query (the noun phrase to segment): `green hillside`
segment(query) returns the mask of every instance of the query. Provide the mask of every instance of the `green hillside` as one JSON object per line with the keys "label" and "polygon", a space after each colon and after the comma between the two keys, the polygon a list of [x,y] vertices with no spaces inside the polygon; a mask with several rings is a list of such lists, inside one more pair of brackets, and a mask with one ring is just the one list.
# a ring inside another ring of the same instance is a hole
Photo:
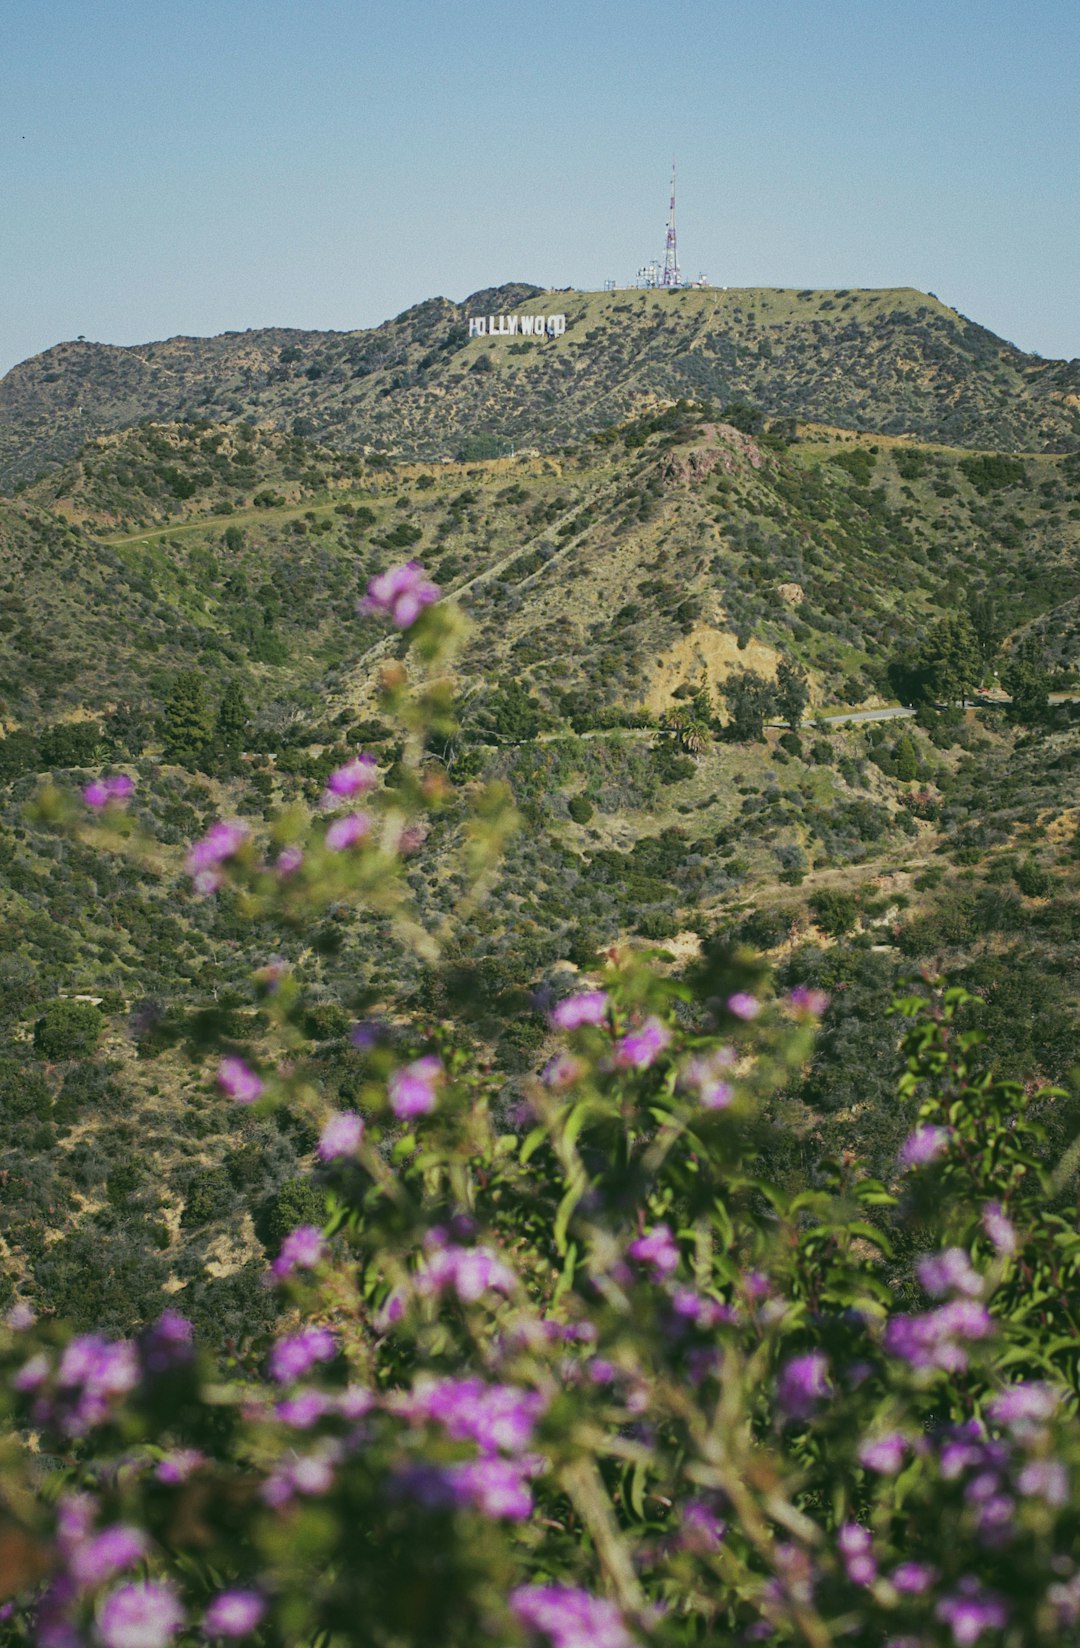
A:
{"label": "green hillside", "polygon": [[[276,954],[297,963],[305,992],[305,1047],[325,1096],[352,1103],[365,1069],[346,1033],[358,1012],[452,1024],[517,1082],[545,1056],[544,998],[615,942],[660,945],[676,971],[717,934],[767,952],[784,987],[806,981],[833,994],[815,1059],[780,1093],[763,1147],[778,1173],[800,1183],[822,1150],[856,1149],[885,1165],[902,1122],[889,1108],[897,1039],[884,1008],[905,975],[945,967],[980,991],[1000,1069],[1068,1084],[1080,1054],[1076,992],[1080,731],[1067,704],[1019,725],[1001,708],[920,710],[918,719],[844,726],[815,712],[893,698],[895,671],[946,616],[970,610],[986,648],[985,680],[1033,637],[1066,685],[1076,677],[1080,590],[1080,469],[1074,456],[994,454],[809,425],[750,434],[686,402],[611,428],[557,453],[460,464],[341,459],[301,438],[219,424],[146,425],[100,439],[0,510],[0,1021],[0,1106],[7,1283],[86,1326],[121,1332],[177,1293],[210,1335],[255,1333],[272,1307],[259,1276],[285,1230],[318,1212],[309,1131],[235,1110],[212,1087],[213,1051],[259,1024],[250,971]],[[271,817],[284,806],[317,803],[328,773],[361,746],[376,754],[384,784],[398,783],[401,747],[378,693],[400,641],[353,607],[372,574],[416,555],[469,615],[471,630],[451,681],[456,729],[432,741],[424,759],[429,782],[454,786],[409,865],[420,912],[445,930],[439,958],[403,958],[382,919],[335,910],[310,947],[286,924],[247,927],[231,899],[193,900],[183,866],[186,848],[217,816]],[[93,843],[81,824],[58,836],[32,804],[49,776],[71,789],[111,762],[138,779],[132,815],[145,847],[117,834]],[[464,905],[454,834],[476,785],[493,778],[508,784],[523,820],[484,903]],[[806,668],[812,701],[803,727],[732,738],[722,688],[748,666],[770,679],[783,659]],[[64,1016],[73,997],[99,1004],[98,1031],[82,1046]],[[1055,1150],[1073,1137],[1075,1101],[1064,1097],[1043,1117]],[[169,750],[182,686],[189,746]]]}
{"label": "green hillside", "polygon": [[[373,449],[401,457],[431,459],[504,446],[554,449],[610,423],[679,396],[754,400],[769,414],[955,444],[1013,451],[1070,450],[1080,444],[1080,364],[1044,360],[1024,353],[930,296],[913,290],[815,291],[722,288],[683,291],[549,292],[519,284],[474,294],[461,305],[435,298],[372,330],[338,334],[267,329],[206,339],[178,338],[124,349],[84,342],[64,343],[16,367],[0,383],[0,484],[13,485],[73,456],[90,437],[150,419],[250,420],[345,451]],[[470,315],[512,312],[566,314],[567,333],[556,339],[468,338]]]}

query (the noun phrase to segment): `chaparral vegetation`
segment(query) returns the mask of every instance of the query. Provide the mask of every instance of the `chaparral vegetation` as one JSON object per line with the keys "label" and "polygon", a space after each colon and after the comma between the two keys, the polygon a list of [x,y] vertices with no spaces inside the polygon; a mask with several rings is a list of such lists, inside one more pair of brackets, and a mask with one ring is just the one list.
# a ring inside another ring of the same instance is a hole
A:
{"label": "chaparral vegetation", "polygon": [[[462,624],[415,562],[374,578],[363,606],[406,635],[409,657],[386,666],[379,713],[402,729],[391,771],[361,752],[326,773],[321,795],[252,821],[220,817],[187,847],[189,908],[225,908],[262,950],[243,1003],[176,1029],[244,1126],[304,1134],[315,1162],[305,1193],[276,1206],[265,1330],[204,1344],[176,1298],[128,1336],[69,1326],[15,1298],[4,1324],[3,1631],[6,1642],[142,1648],[237,1639],[257,1644],[535,1644],[551,1648],[744,1642],[877,1645],[1062,1644],[1080,1634],[1077,1233],[1071,1158],[1054,1153],[1041,1120],[1062,1096],[997,1074],[967,991],[925,979],[886,1009],[902,1040],[902,1070],[890,1101],[895,1148],[875,1172],[851,1149],[820,1155],[798,1186],[785,1169],[781,1096],[809,1066],[830,995],[816,983],[788,981],[719,932],[682,968],[666,952],[616,945],[570,987],[528,1004],[510,994],[492,1010],[540,1018],[544,1060],[508,1068],[443,1012],[372,1008],[339,1024],[334,1100],[312,1040],[309,972],[341,912],[379,927],[418,965],[436,968],[454,932],[420,916],[409,865],[432,834],[450,832],[458,916],[480,902],[521,820],[501,779],[452,784],[424,753],[449,727],[447,672]],[[52,785],[37,792],[33,819],[57,841],[141,861],[160,849],[140,818],[131,775],[107,770],[74,795]],[[47,1059],[82,1060],[103,1031],[98,1004],[70,1002],[41,1016],[34,1036]],[[824,930],[845,932],[856,917],[837,895],[815,908]]]}

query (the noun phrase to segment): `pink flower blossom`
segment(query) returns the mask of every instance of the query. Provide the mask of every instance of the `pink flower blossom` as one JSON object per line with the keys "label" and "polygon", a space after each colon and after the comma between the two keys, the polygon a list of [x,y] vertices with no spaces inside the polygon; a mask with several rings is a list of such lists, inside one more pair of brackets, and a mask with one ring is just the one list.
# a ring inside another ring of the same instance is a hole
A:
{"label": "pink flower blossom", "polygon": [[246,1105],[256,1102],[264,1091],[264,1084],[258,1074],[242,1059],[236,1056],[227,1056],[220,1061],[217,1073],[217,1083],[222,1092],[236,1103]]}
{"label": "pink flower blossom", "polygon": [[437,1099],[436,1089],[444,1074],[442,1063],[436,1055],[427,1055],[393,1072],[389,1079],[388,1088],[390,1106],[395,1115],[403,1121],[435,1110]]}
{"label": "pink flower blossom", "polygon": [[1002,1599],[972,1576],[961,1580],[955,1594],[942,1599],[935,1608],[936,1618],[949,1625],[957,1648],[972,1648],[985,1630],[1000,1630],[1006,1625],[1007,1613]]}
{"label": "pink flower blossom", "polygon": [[520,1587],[510,1594],[510,1607],[520,1624],[536,1635],[546,1638],[553,1648],[633,1648],[633,1640],[614,1604],[575,1587],[550,1584]]}
{"label": "pink flower blossom", "polygon": [[662,1222],[645,1235],[628,1244],[627,1253],[629,1257],[647,1266],[657,1280],[661,1280],[673,1274],[678,1268],[680,1257],[679,1249],[669,1226]]}
{"label": "pink flower blossom", "polygon": [[512,1293],[515,1286],[515,1274],[491,1249],[483,1246],[463,1247],[449,1244],[429,1253],[425,1269],[417,1277],[417,1290],[422,1293],[451,1291],[464,1303],[475,1303],[488,1291]]}
{"label": "pink flower blossom", "polygon": [[168,1648],[183,1623],[183,1611],[173,1590],[165,1584],[149,1581],[138,1584],[125,1586],[105,1597],[99,1612],[98,1627],[105,1648]]}
{"label": "pink flower blossom", "polygon": [[776,1394],[778,1404],[788,1419],[808,1419],[830,1394],[828,1361],[822,1352],[813,1352],[790,1359],[780,1369],[777,1381]]}
{"label": "pink flower blossom", "polygon": [[490,1385],[475,1377],[439,1380],[426,1376],[418,1380],[413,1392],[397,1401],[399,1409],[411,1420],[431,1420],[441,1425],[454,1440],[475,1442],[484,1452],[520,1454],[530,1445],[536,1424],[546,1405],[540,1393],[517,1386],[498,1384]]}
{"label": "pink flower blossom", "polygon": [[957,1246],[920,1259],[915,1266],[921,1286],[933,1297],[940,1298],[950,1293],[958,1293],[973,1298],[979,1298],[984,1290],[984,1278],[971,1266],[967,1251]]}
{"label": "pink flower blossom", "polygon": [[869,1530],[857,1523],[848,1522],[843,1524],[839,1530],[837,1542],[847,1577],[854,1584],[865,1586],[873,1584],[877,1577],[877,1564],[873,1554],[872,1537]]}
{"label": "pink flower blossom", "polygon": [[342,800],[370,792],[378,783],[377,765],[374,757],[367,753],[362,753],[332,772],[328,777],[322,803],[324,807],[334,807]]}
{"label": "pink flower blossom", "polygon": [[1014,1254],[1019,1244],[1015,1228],[998,1202],[989,1202],[983,1209],[981,1217],[982,1229],[1000,1255],[1007,1256]]}
{"label": "pink flower blossom", "polygon": [[320,1160],[327,1162],[339,1158],[355,1155],[364,1135],[364,1121],[355,1111],[333,1112],[324,1125],[318,1142],[317,1151]]}
{"label": "pink flower blossom", "polygon": [[669,1044],[671,1040],[671,1032],[655,1017],[649,1017],[639,1029],[629,1032],[617,1041],[614,1053],[614,1062],[617,1068],[642,1070],[650,1067]]}
{"label": "pink flower blossom", "polygon": [[732,1049],[722,1046],[704,1055],[697,1055],[689,1059],[680,1072],[680,1085],[696,1095],[703,1108],[716,1110],[727,1109],[734,1097],[734,1089],[723,1073],[729,1069],[734,1057]]}
{"label": "pink flower blossom", "polygon": [[325,1256],[325,1243],[321,1232],[312,1225],[302,1225],[287,1234],[282,1243],[280,1251],[270,1267],[274,1276],[280,1279],[288,1275],[296,1268],[312,1269]]}
{"label": "pink flower blossom", "polygon": [[788,997],[788,1005],[795,1012],[815,1017],[821,1017],[828,1007],[830,998],[827,992],[805,985],[800,985],[793,988]]}
{"label": "pink flower blossom", "polygon": [[590,990],[576,993],[563,999],[552,1010],[550,1016],[553,1025],[564,1030],[572,1030],[585,1026],[593,1026],[603,1024],[609,1012],[609,999],[607,993],[601,990]]}
{"label": "pink flower blossom", "polygon": [[440,592],[437,586],[429,581],[420,563],[411,561],[387,570],[370,581],[365,596],[357,603],[360,615],[387,613],[398,629],[410,628],[425,607],[438,600]]}
{"label": "pink flower blossom", "polygon": [[891,1432],[865,1441],[861,1446],[858,1454],[859,1460],[865,1467],[883,1475],[895,1475],[901,1469],[910,1444],[907,1438],[901,1432]]}
{"label": "pink flower blossom", "polygon": [[274,868],[279,878],[284,879],[293,874],[299,869],[304,860],[303,850],[298,847],[284,847],[275,860]]}
{"label": "pink flower blossom", "polygon": [[141,1531],[134,1528],[118,1525],[104,1530],[76,1546],[69,1560],[69,1571],[80,1587],[88,1588],[101,1584],[141,1560],[147,1550],[147,1539]]}
{"label": "pink flower blossom", "polygon": [[230,1638],[238,1638],[251,1634],[260,1623],[266,1613],[266,1601],[258,1593],[250,1590],[235,1589],[220,1593],[209,1605],[204,1616],[203,1628],[206,1635]]}
{"label": "pink flower blossom", "polygon": [[368,815],[362,812],[347,814],[332,822],[326,832],[325,843],[328,850],[335,852],[343,851],[358,844],[370,834],[371,821]]}
{"label": "pink flower blossom", "polygon": [[948,1147],[953,1135],[951,1129],[941,1128],[927,1123],[916,1128],[905,1140],[900,1149],[897,1159],[899,1165],[904,1168],[925,1165],[939,1157]]}
{"label": "pink flower blossom", "polygon": [[194,843],[189,850],[186,861],[187,870],[194,880],[196,891],[205,895],[218,890],[225,880],[221,866],[236,855],[250,838],[250,830],[240,821],[217,821],[200,840]]}
{"label": "pink flower blossom", "polygon": [[727,1009],[734,1016],[744,1021],[749,1021],[755,1019],[761,1011],[761,1004],[753,994],[745,991],[738,991],[727,998]]}
{"label": "pink flower blossom", "polygon": [[111,803],[121,803],[129,799],[135,790],[135,781],[125,773],[97,780],[84,788],[82,796],[85,805],[99,811]]}
{"label": "pink flower blossom", "polygon": [[303,1377],[318,1363],[331,1360],[336,1353],[337,1347],[333,1335],[323,1327],[312,1327],[277,1341],[270,1351],[270,1372],[275,1381],[281,1384],[291,1383]]}

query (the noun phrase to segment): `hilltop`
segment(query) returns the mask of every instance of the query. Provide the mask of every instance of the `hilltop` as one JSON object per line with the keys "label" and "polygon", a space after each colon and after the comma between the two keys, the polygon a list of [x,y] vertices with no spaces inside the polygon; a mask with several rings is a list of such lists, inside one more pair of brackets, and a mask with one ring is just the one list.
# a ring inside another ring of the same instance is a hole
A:
{"label": "hilltop", "polygon": [[[267,328],[208,339],[181,338],[125,348],[79,341],[60,344],[16,367],[0,381],[0,486],[20,483],[73,456],[90,437],[148,420],[246,421],[318,441],[338,451],[376,451],[418,460],[476,456],[527,445],[549,452],[611,423],[684,396],[753,401],[771,418],[789,417],[949,444],[1009,451],[1067,451],[1080,445],[1080,362],[1047,361],[1025,353],[928,295],[912,290],[705,289],[680,291],[550,292],[519,283],[475,293],[461,304],[435,297],[372,330],[339,333]],[[467,336],[469,315],[501,313],[566,313],[566,333],[553,339]]]}

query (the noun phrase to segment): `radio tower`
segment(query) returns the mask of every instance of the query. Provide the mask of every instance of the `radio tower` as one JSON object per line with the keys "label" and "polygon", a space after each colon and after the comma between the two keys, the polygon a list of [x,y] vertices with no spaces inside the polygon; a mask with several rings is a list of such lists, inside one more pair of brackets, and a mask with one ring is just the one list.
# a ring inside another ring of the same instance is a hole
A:
{"label": "radio tower", "polygon": [[669,210],[666,235],[664,263],[660,284],[665,287],[681,287],[681,273],[678,261],[675,210],[675,163],[673,159]]}

